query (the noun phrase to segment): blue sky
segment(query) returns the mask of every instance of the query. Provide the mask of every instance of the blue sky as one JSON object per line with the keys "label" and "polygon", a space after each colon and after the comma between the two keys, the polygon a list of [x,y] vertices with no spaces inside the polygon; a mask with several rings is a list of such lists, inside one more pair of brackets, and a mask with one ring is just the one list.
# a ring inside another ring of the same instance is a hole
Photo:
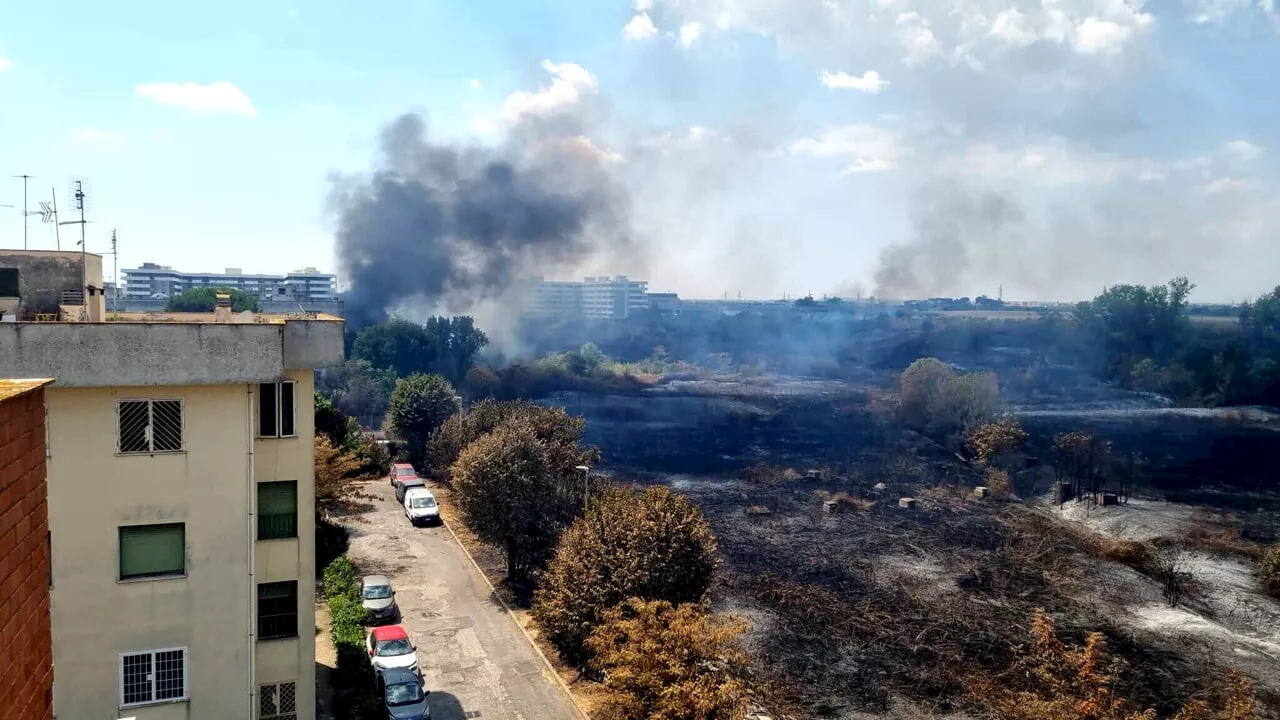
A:
{"label": "blue sky", "polygon": [[[32,206],[56,187],[63,209],[69,176],[89,176],[93,192],[88,249],[103,252],[112,227],[120,232],[121,268],[149,260],[193,271],[238,267],[276,273],[310,264],[334,271],[333,219],[324,211],[332,172],[357,173],[373,167],[378,130],[403,111],[425,112],[433,137],[500,145],[532,111],[519,112],[521,99],[581,116],[573,131],[600,151],[632,198],[632,231],[649,249],[646,260],[623,268],[606,256],[561,273],[628,272],[682,294],[768,296],[785,293],[978,294],[1004,286],[1008,297],[1076,298],[1119,281],[1153,282],[1188,273],[1203,300],[1238,300],[1280,284],[1280,197],[1275,180],[1280,147],[1279,23],[1269,0],[1140,3],[1115,0],[715,0],[410,2],[89,3],[49,0],[0,8],[0,175],[31,174]],[[21,246],[22,221],[16,210],[0,207],[0,246]],[[22,181],[2,177],[0,204],[21,205]],[[54,247],[50,227],[31,220],[31,247]]]}

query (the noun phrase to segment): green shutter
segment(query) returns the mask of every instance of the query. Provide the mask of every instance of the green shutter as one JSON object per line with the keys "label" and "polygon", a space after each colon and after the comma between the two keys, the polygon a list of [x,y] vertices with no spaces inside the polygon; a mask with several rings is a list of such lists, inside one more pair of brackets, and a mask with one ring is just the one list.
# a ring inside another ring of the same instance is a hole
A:
{"label": "green shutter", "polygon": [[264,540],[296,537],[297,527],[297,483],[292,481],[285,482],[270,482],[258,484],[258,506],[259,528],[258,539]]}
{"label": "green shutter", "polygon": [[185,573],[185,524],[172,524],[119,527],[120,577],[125,578],[180,574]]}

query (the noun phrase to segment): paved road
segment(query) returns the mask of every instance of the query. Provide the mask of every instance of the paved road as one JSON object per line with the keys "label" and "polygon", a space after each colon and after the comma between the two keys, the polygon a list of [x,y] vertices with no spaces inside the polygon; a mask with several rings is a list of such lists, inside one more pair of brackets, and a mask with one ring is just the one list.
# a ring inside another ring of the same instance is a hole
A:
{"label": "paved road", "polygon": [[571,720],[577,716],[570,700],[516,624],[492,596],[490,588],[445,527],[414,528],[406,519],[387,481],[370,482],[365,489],[373,495],[372,508],[347,525],[351,532],[349,555],[363,573],[382,573],[390,576],[406,629],[414,642],[430,698],[433,720]]}

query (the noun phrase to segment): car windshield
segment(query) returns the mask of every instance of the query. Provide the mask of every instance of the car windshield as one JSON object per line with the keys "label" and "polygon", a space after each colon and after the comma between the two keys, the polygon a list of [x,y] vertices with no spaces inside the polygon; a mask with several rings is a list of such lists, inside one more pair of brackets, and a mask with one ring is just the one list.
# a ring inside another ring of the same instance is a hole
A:
{"label": "car windshield", "polygon": [[389,706],[401,706],[421,702],[424,697],[420,686],[416,683],[398,683],[386,685],[386,701]]}
{"label": "car windshield", "polygon": [[437,504],[434,497],[415,497],[411,499],[411,507],[416,509],[419,508],[434,508]]}
{"label": "car windshield", "polygon": [[376,599],[385,599],[391,597],[392,591],[390,585],[375,585],[371,586],[366,586],[363,590],[363,599],[369,600]]}
{"label": "car windshield", "polygon": [[380,642],[377,647],[377,655],[381,657],[388,657],[401,656],[412,653],[413,649],[412,645],[406,637],[397,639]]}
{"label": "car windshield", "polygon": [[408,476],[410,477],[416,474],[413,468],[402,467],[397,469],[397,476]]}

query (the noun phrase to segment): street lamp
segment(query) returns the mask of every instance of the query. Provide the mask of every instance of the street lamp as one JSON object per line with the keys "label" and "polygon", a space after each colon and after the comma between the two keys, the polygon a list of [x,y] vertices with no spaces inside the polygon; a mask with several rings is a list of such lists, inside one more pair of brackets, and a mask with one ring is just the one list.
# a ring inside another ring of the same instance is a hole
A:
{"label": "street lamp", "polygon": [[590,468],[585,465],[580,465],[575,468],[583,473],[584,491],[584,514],[586,513],[589,502],[589,486]]}
{"label": "street lamp", "polygon": [[453,399],[457,406],[460,415],[465,414],[465,410],[463,398],[461,395],[455,395]]}

